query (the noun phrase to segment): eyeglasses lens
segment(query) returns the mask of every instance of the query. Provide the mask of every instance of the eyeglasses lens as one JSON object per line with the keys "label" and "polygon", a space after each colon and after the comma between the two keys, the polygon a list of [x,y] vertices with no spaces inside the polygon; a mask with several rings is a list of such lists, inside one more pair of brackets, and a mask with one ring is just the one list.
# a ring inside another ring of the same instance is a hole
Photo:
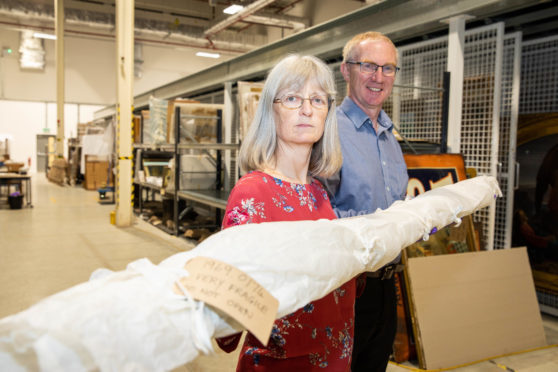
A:
{"label": "eyeglasses lens", "polygon": [[316,95],[312,96],[308,98],[304,98],[298,95],[287,95],[279,99],[283,106],[290,109],[295,109],[300,108],[303,104],[303,100],[309,100],[312,106],[317,109],[323,109],[328,107],[328,100],[326,96]]}
{"label": "eyeglasses lens", "polygon": [[371,74],[377,72],[377,70],[381,67],[383,76],[389,77],[394,76],[397,70],[396,66],[390,64],[381,66],[376,64],[375,63],[365,62],[352,62],[355,64],[359,64],[360,66],[360,71],[362,72]]}

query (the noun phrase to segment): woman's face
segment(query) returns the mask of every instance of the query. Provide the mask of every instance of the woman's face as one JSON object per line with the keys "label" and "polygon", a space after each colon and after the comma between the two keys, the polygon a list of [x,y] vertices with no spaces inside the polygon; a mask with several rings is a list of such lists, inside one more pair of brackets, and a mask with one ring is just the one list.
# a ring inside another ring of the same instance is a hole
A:
{"label": "woman's face", "polygon": [[[325,122],[328,112],[328,95],[315,81],[309,81],[299,89],[285,89],[278,92],[273,105],[274,117],[276,124],[277,135],[279,144],[288,145],[307,145],[311,146],[323,136]],[[300,104],[300,98],[303,98],[301,107],[296,108],[298,102]]]}

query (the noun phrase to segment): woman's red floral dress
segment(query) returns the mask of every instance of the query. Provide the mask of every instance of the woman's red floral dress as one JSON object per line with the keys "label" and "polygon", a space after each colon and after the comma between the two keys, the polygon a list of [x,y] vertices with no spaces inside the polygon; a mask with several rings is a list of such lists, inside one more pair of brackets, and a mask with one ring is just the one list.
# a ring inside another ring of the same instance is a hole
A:
{"label": "woman's red floral dress", "polygon": [[[353,279],[324,297],[308,304],[295,312],[275,321],[269,341],[266,348],[252,335],[248,333],[240,354],[237,371],[282,371],[350,371],[353,342],[355,283]],[[261,172],[255,171],[246,175],[239,180],[230,194],[223,222],[223,228],[244,224],[277,221],[332,219],[336,218],[331,206],[326,192],[318,180],[314,180],[309,184],[298,184],[286,182]],[[227,352],[235,351],[240,339],[240,334],[216,340],[220,347]]]}

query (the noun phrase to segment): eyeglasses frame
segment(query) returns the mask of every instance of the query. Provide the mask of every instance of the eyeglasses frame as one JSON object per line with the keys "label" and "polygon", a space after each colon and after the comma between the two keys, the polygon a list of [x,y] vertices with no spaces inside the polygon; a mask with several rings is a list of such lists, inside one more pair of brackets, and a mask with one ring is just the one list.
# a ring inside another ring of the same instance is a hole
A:
{"label": "eyeglasses frame", "polygon": [[[362,65],[366,63],[369,64],[375,65],[377,66],[376,70],[370,73],[371,74],[377,73],[379,68],[382,68],[382,75],[385,77],[390,77],[394,76],[398,73],[397,72],[401,70],[401,68],[397,66],[395,66],[395,73],[392,75],[385,75],[384,72],[384,66],[388,66],[386,65],[379,65],[373,62],[353,61],[347,61],[344,63],[350,64],[359,65],[359,71],[362,72]],[[366,73],[368,72],[363,72]]]}
{"label": "eyeglasses frame", "polygon": [[[305,100],[311,100],[312,97],[304,98],[302,96],[298,95],[293,95],[301,97],[302,101],[300,105],[300,106],[293,108],[285,106],[282,99],[286,96],[291,94],[286,94],[288,95],[285,95],[280,98],[275,98],[272,103],[281,103],[282,106],[287,109],[292,110],[296,110],[301,108],[302,107]],[[328,112],[330,109],[332,104],[335,100],[332,96],[327,96],[328,103],[327,108]],[[314,108],[319,110],[320,108],[315,107],[310,101],[310,104],[310,105]]]}

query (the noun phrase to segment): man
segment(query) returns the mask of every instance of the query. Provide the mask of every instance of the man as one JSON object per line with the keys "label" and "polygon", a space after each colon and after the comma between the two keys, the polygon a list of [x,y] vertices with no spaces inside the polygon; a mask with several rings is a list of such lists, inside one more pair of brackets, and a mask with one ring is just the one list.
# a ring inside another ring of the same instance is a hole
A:
{"label": "man", "polygon": [[[388,116],[382,109],[382,105],[391,93],[397,71],[397,51],[392,41],[381,33],[367,32],[354,37],[344,46],[341,72],[347,84],[348,95],[337,109],[339,133],[343,156],[343,165],[339,174],[325,181],[336,214],[341,217],[372,213],[378,209],[385,209],[397,200],[403,199],[406,193],[408,175],[400,146],[392,133],[393,124]],[[393,273],[402,267],[394,262],[374,273],[366,273],[364,292],[357,298],[355,306],[355,328],[352,372],[385,371],[392,349],[396,328],[396,299]]]}

